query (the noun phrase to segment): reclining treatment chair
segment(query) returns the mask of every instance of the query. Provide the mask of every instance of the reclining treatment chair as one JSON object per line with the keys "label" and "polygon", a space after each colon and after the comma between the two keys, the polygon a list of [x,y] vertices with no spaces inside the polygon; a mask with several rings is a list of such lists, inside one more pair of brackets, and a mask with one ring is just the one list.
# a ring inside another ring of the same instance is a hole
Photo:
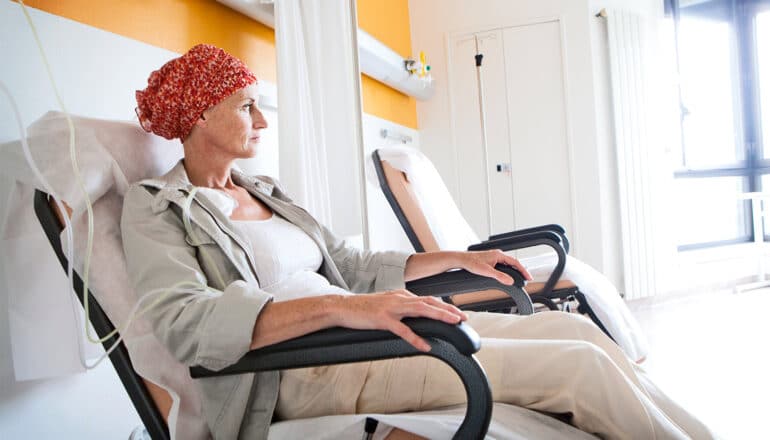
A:
{"label": "reclining treatment chair", "polygon": [[[203,437],[207,433],[195,377],[242,373],[422,354],[389,332],[328,329],[247,353],[241,360],[221,371],[188,368],[175,360],[154,336],[148,322],[139,316],[123,334],[125,338],[110,358],[148,433],[154,439]],[[136,300],[129,285],[120,233],[122,195],[129,183],[163,173],[172,167],[182,155],[181,145],[146,133],[134,122],[72,117],[78,140],[78,154],[87,171],[88,194],[92,201],[95,225],[88,297],[91,324],[101,338],[123,325]],[[497,438],[531,438],[534,432],[540,438],[569,439],[592,437],[587,434],[546,415],[511,405],[491,402],[489,386],[483,371],[473,356],[480,344],[478,335],[466,325],[453,326],[423,319],[405,321],[432,345],[431,355],[437,356],[457,371],[465,387],[469,404],[446,409],[405,414],[379,414],[374,416],[384,424],[426,437],[482,438],[487,430]],[[72,175],[68,149],[69,125],[63,114],[51,111],[28,127],[27,138],[34,157],[47,159],[38,163],[42,173],[76,213],[82,213],[85,207]],[[522,310],[532,310],[532,304],[524,289],[521,274],[509,268],[499,267],[517,280],[513,286],[500,285],[492,279],[458,271],[443,274],[409,283],[408,288],[416,293],[442,296],[479,290],[500,289]],[[60,214],[45,193],[36,190],[26,203],[34,205],[34,212],[62,266],[79,268],[84,254],[85,215],[76,214],[71,226],[75,237],[75,262],[67,262],[62,249],[62,225],[65,213]],[[332,438],[344,431],[346,437],[360,438],[366,415],[342,415],[312,419],[279,421],[271,425],[269,436],[273,438],[306,438],[310,434]],[[24,185],[39,186],[25,167],[20,141],[0,147],[0,160],[18,164],[19,173],[13,178]],[[74,275],[72,287],[83,304],[83,281]],[[115,335],[104,342],[106,348],[115,342]],[[498,414],[490,422],[490,407]]]}
{"label": "reclining treatment chair", "polygon": [[[355,330],[340,328],[331,328],[249,352],[237,363],[219,371],[211,371],[197,366],[188,370],[193,378],[305,367],[418,355],[422,354],[398,337],[387,331]],[[480,349],[480,338],[468,325],[450,325],[427,319],[406,319],[405,323],[428,341],[432,348],[429,354],[447,363],[457,372],[465,387],[468,400],[465,418],[453,438],[483,438],[491,421],[492,397],[485,373],[472,354]],[[110,359],[150,436],[154,439],[170,439],[165,413],[158,408],[169,406],[169,399],[161,388],[143,379],[134,369],[126,346],[122,342],[110,355]],[[408,283],[407,288],[416,294],[446,296],[454,293],[494,288],[507,294],[521,295],[524,280],[519,273],[507,267],[499,267],[517,280],[513,286],[505,286],[490,279],[465,272],[450,272]],[[64,270],[69,264],[62,249],[60,235],[63,230],[58,211],[49,196],[37,189],[34,198],[35,212]],[[90,321],[100,338],[114,331],[112,322],[89,290]],[[73,288],[79,300],[83,303],[83,281],[76,272],[73,281]],[[103,342],[105,349],[109,348],[118,338],[117,334]]]}
{"label": "reclining treatment chair", "polygon": [[[497,249],[509,251],[539,246],[547,246],[557,254],[557,264],[545,282],[529,282],[525,288],[534,303],[548,309],[570,311],[570,305],[577,301],[577,312],[586,315],[609,336],[612,337],[593,311],[577,286],[569,280],[560,280],[565,268],[569,244],[564,228],[554,223],[490,236],[487,240],[472,245],[470,232],[459,238],[453,236],[453,243],[461,242],[470,251]],[[375,150],[371,156],[371,162],[376,173],[378,183],[385,197],[416,252],[447,250],[441,248],[420,203],[420,199],[405,173],[388,162],[388,155],[396,154],[417,160],[419,153],[408,147],[394,147]],[[465,310],[505,310],[513,305],[511,300],[494,291],[454,295],[447,298],[448,301]],[[464,230],[470,231],[470,228],[460,214],[446,211],[440,214],[458,217],[449,220],[461,225]],[[435,183],[443,186],[443,181]],[[431,197],[422,193],[422,197]],[[448,192],[444,186],[443,191]]]}

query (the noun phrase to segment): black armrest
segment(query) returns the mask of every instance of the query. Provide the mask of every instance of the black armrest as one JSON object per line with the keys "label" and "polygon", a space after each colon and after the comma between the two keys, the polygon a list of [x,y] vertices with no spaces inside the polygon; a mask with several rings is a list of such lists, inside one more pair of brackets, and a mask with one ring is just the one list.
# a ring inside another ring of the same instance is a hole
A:
{"label": "black armrest", "polygon": [[545,245],[554,248],[557,246],[563,249],[560,237],[556,233],[549,231],[541,231],[539,232],[532,232],[524,234],[490,240],[475,244],[468,247],[469,251],[496,249],[507,250],[511,250],[518,249],[540,245]]}
{"label": "black armrest", "polygon": [[548,231],[553,232],[558,235],[561,243],[564,248],[566,253],[569,253],[570,244],[566,236],[566,231],[561,225],[555,224],[548,224],[546,225],[527,228],[500,234],[491,235],[485,242],[501,239],[517,237],[535,232],[541,232]]}
{"label": "black armrest", "polygon": [[556,253],[558,258],[556,266],[546,282],[544,288],[540,293],[547,296],[554,288],[562,274],[566,265],[566,251],[558,242],[556,233],[549,231],[544,231],[540,232],[530,233],[520,237],[492,240],[474,245],[470,246],[467,250],[472,251],[495,249],[499,249],[505,251],[514,250],[541,245],[551,247]]}
{"label": "black armrest", "polygon": [[530,296],[524,291],[525,279],[514,267],[498,264],[496,269],[508,274],[514,279],[514,284],[510,286],[502,284],[491,278],[474,274],[464,270],[456,270],[420,279],[406,283],[406,289],[419,296],[437,296],[444,297],[456,294],[486,290],[497,290],[505,292],[512,298],[516,305],[519,313],[525,315],[535,313]]}
{"label": "black armrest", "polygon": [[[358,330],[336,327],[315,332],[286,341],[248,352],[236,363],[218,371],[214,371],[201,367],[190,367],[191,377],[195,378],[317,366],[420,354],[416,349],[391,332],[382,330]],[[480,339],[477,333],[467,324],[452,325],[425,318],[407,318],[402,321],[421,336],[447,342],[461,355],[471,355],[480,349]]]}
{"label": "black armrest", "polygon": [[465,417],[454,438],[459,439],[484,437],[491,419],[492,399],[490,387],[483,369],[472,355],[480,348],[480,339],[477,333],[467,324],[451,325],[424,318],[408,318],[402,321],[431,345],[431,351],[427,353],[420,352],[399,337],[387,331],[332,328],[312,333],[304,336],[249,352],[235,364],[218,371],[213,371],[200,367],[190,367],[190,373],[193,378],[199,378],[273,370],[296,368],[420,355],[433,356],[445,362],[457,372],[464,385],[468,399]]}

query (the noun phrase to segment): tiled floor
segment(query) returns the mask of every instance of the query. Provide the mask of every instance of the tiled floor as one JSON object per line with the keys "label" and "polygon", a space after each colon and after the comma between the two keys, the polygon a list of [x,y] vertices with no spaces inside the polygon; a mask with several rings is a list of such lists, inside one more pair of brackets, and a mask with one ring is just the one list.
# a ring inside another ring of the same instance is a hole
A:
{"label": "tiled floor", "polygon": [[770,439],[770,315],[770,288],[735,294],[728,290],[724,291],[666,298],[652,302],[645,300],[630,303],[631,308],[648,336],[651,344],[651,353],[644,365],[648,372],[665,391],[705,422],[723,439]]}

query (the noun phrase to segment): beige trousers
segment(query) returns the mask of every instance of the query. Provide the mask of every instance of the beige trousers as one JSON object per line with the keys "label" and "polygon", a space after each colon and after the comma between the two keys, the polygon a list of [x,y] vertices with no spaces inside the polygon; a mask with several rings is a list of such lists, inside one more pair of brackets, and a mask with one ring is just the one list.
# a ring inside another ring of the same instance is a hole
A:
{"label": "beige trousers", "polygon": [[[489,377],[494,400],[546,412],[570,415],[570,422],[580,429],[604,438],[653,439],[713,439],[709,429],[661,392],[646,376],[642,369],[628,359],[623,352],[592,323],[581,316],[559,312],[544,312],[528,316],[481,313],[470,313],[469,323],[482,337],[482,348],[476,355]],[[442,362],[426,356],[282,371],[277,411],[279,417],[287,419],[351,413],[390,413],[429,409],[465,403],[465,391],[455,372]]]}

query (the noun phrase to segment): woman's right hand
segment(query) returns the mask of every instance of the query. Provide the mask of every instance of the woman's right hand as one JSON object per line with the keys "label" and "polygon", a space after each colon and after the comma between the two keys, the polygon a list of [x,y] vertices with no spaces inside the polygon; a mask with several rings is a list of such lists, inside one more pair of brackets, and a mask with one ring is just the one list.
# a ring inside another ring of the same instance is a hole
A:
{"label": "woman's right hand", "polygon": [[340,297],[335,322],[340,326],[355,329],[370,329],[387,330],[400,337],[420,351],[430,351],[430,345],[400,321],[404,318],[409,317],[429,318],[451,324],[456,324],[467,319],[467,315],[456,307],[432,296],[418,296],[404,289],[368,294],[359,294]]}

